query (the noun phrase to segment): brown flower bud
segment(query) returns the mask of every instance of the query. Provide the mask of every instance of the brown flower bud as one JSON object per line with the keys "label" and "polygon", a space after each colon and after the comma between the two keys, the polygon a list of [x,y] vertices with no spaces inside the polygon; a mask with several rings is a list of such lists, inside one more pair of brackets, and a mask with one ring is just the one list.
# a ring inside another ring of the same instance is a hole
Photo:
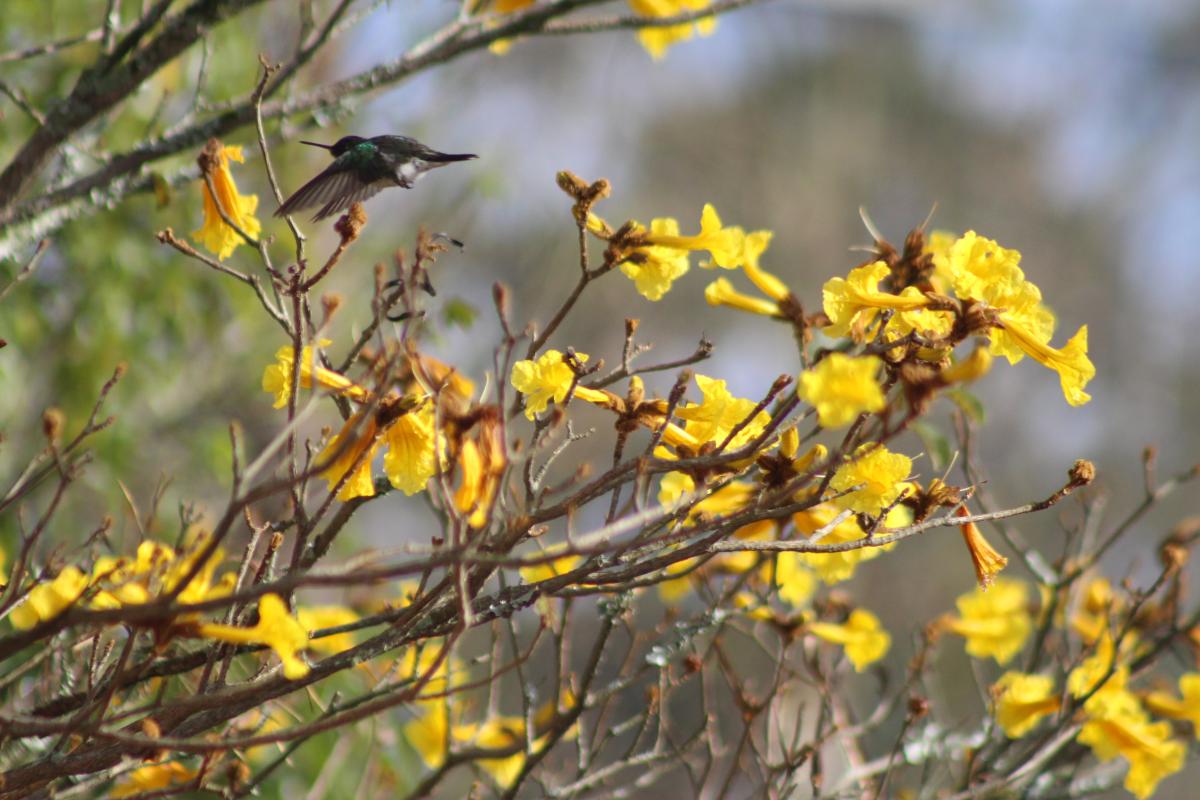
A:
{"label": "brown flower bud", "polygon": [[223,147],[222,143],[215,137],[209,139],[197,158],[197,163],[200,169],[202,177],[210,173],[219,167],[220,161],[220,157]]}
{"label": "brown flower bud", "polygon": [[58,407],[50,407],[43,412],[42,423],[43,432],[46,438],[52,442],[56,441],[60,438],[65,422],[65,415]]}
{"label": "brown flower bud", "polygon": [[556,183],[562,190],[576,199],[580,199],[587,193],[589,186],[584,180],[575,174],[566,170],[556,173]]}
{"label": "brown flower bud", "polygon": [[349,209],[346,214],[339,218],[335,226],[335,230],[341,238],[343,245],[355,240],[367,223],[367,216],[362,203],[356,202]]}
{"label": "brown flower bud", "polygon": [[1093,463],[1085,459],[1078,459],[1073,465],[1069,472],[1070,483],[1072,487],[1079,487],[1088,485],[1094,481],[1096,473],[1096,469]]}
{"label": "brown flower bud", "polygon": [[330,292],[322,295],[321,299],[322,309],[326,320],[330,319],[337,311],[342,304],[344,299],[340,293]]}

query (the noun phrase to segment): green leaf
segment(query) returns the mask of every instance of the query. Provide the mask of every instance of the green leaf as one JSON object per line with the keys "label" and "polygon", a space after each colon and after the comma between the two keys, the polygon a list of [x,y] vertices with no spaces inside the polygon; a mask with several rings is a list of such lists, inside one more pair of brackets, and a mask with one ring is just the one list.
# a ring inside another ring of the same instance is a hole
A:
{"label": "green leaf", "polygon": [[478,310],[468,302],[459,298],[451,298],[446,304],[442,311],[443,322],[449,326],[457,327],[467,330],[472,326],[478,315]]}
{"label": "green leaf", "polygon": [[973,394],[961,388],[946,391],[944,395],[957,405],[970,419],[978,424],[984,424],[986,420],[986,410],[981,400]]}

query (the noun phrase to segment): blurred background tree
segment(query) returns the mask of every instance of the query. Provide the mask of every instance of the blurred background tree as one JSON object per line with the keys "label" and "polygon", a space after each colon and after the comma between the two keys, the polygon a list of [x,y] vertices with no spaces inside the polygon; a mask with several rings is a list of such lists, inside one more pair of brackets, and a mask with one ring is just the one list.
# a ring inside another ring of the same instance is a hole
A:
{"label": "blurred background tree", "polygon": [[[449,308],[481,310],[479,320],[439,319],[434,349],[482,372],[491,365],[490,286],[499,279],[513,287],[518,319],[547,314],[575,280],[574,251],[552,176],[563,167],[616,182],[628,217],[693,216],[702,201],[737,210],[736,224],[775,230],[770,266],[816,308],[821,281],[863,259],[843,243],[871,241],[854,210],[862,206],[893,241],[937,207],[931,227],[961,232],[967,226],[1020,249],[1067,331],[1087,321],[1098,375],[1087,411],[1070,414],[1055,384],[1030,365],[994,372],[978,390],[990,399],[980,445],[1008,501],[1038,494],[1079,454],[1096,461],[1115,504],[1140,492],[1136,453],[1155,442],[1165,463],[1185,463],[1200,450],[1194,398],[1200,389],[1200,367],[1190,335],[1200,275],[1194,264],[1193,230],[1200,204],[1200,59],[1195,48],[1200,12],[1195,3],[1074,0],[957,3],[915,0],[794,1],[722,17],[717,35],[679,43],[657,64],[627,30],[586,37],[517,38],[503,56],[481,47],[435,69],[268,119],[275,164],[286,193],[323,167],[327,156],[296,141],[403,132],[443,150],[479,152],[475,166],[375,200],[355,267],[335,274],[331,284],[348,297],[365,296],[374,278],[366,266],[412,244],[419,224],[466,241],[466,250],[443,261],[434,279]],[[114,403],[122,415],[96,445],[96,463],[61,515],[83,535],[97,525],[94,508],[145,503],[169,480],[159,512],[169,526],[179,505],[223,496],[228,419],[238,416],[254,449],[269,433],[270,403],[252,380],[285,337],[254,309],[253,294],[183,262],[154,238],[166,226],[182,235],[200,226],[200,198],[194,160],[207,135],[143,166],[115,190],[86,193],[62,212],[21,217],[22,204],[110,164],[112,156],[152,145],[243,105],[259,78],[259,55],[283,63],[337,10],[336,33],[269,103],[297,103],[330,84],[390,62],[462,13],[450,0],[250,3],[160,68],[125,99],[71,135],[34,182],[0,211],[0,286],[13,279],[43,236],[50,242],[37,270],[2,308],[0,363],[0,474],[38,446],[40,409],[56,404],[79,426],[116,362],[130,365]],[[0,50],[11,55],[38,43],[85,38],[48,54],[0,60],[0,163],[6,164],[105,46],[125,35],[144,10],[223,4],[131,0],[7,2],[0,17]],[[720,343],[711,366],[737,394],[752,395],[774,375],[771,347],[789,348],[787,331],[705,307],[699,291],[675,291],[653,306],[612,280],[559,337],[619,352],[623,316],[638,316],[661,354],[689,353],[701,331]],[[927,582],[909,604],[893,606],[888,625],[925,617],[970,581],[957,571]],[[907,569],[936,555],[938,541],[920,539],[892,558],[865,567],[851,590],[869,600],[886,587],[870,571]],[[244,191],[256,193],[277,261],[285,263],[291,244],[260,168],[239,172]],[[357,521],[364,537],[393,540],[408,506],[389,497]],[[243,118],[219,134],[257,163],[252,124]],[[1032,540],[1057,527],[1053,514],[1020,522]],[[1180,497],[1150,520],[1170,519],[1195,501]],[[334,241],[328,226],[309,226],[318,248]],[[1109,558],[1127,564],[1138,543],[1131,540]],[[230,261],[251,269],[253,254],[241,248]],[[900,664],[909,653],[900,642],[890,657]],[[0,541],[11,547],[16,531],[0,528]]]}

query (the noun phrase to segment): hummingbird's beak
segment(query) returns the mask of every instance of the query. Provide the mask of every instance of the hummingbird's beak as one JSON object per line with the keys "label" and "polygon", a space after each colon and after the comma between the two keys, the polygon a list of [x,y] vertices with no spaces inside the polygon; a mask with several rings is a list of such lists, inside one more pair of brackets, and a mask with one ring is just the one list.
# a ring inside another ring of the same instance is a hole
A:
{"label": "hummingbird's beak", "polygon": [[333,146],[325,144],[314,142],[302,140],[301,139],[300,143],[321,148],[327,150],[331,150]]}

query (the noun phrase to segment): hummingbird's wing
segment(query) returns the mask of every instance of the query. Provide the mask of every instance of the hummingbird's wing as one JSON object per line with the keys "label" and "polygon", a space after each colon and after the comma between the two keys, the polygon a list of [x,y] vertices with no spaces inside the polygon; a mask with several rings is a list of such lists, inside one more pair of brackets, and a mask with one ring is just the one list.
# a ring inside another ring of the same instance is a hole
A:
{"label": "hummingbird's wing", "polygon": [[318,221],[348,208],[355,202],[363,202],[388,186],[395,185],[392,180],[386,179],[367,182],[360,178],[357,170],[349,169],[335,162],[299,189],[285,201],[275,213],[276,216],[286,216],[308,208],[321,206],[313,220]]}

